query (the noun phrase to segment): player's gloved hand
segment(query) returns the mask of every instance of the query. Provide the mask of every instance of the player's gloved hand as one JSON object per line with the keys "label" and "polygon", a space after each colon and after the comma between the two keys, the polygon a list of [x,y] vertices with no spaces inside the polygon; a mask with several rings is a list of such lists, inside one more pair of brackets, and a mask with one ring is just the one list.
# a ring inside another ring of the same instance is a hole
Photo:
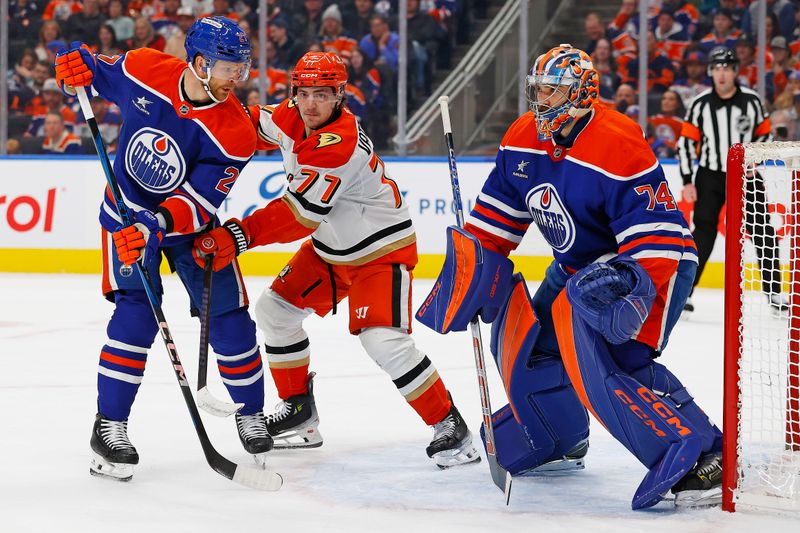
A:
{"label": "player's gloved hand", "polygon": [[212,267],[214,271],[219,271],[226,267],[239,255],[248,249],[250,241],[250,235],[245,224],[235,218],[229,220],[223,225],[197,237],[194,242],[193,256],[199,266],[204,267],[204,258],[208,255],[213,255]]}
{"label": "player's gloved hand", "polygon": [[131,265],[141,258],[141,264],[145,267],[158,255],[159,247],[164,235],[164,231],[155,215],[151,211],[138,211],[134,217],[134,223],[113,233],[113,238],[120,260],[127,265]]}
{"label": "player's gloved hand", "polygon": [[91,84],[96,68],[96,60],[87,45],[75,40],[70,45],[69,51],[62,47],[56,54],[54,64],[56,72],[56,79],[61,90],[68,96],[74,96],[76,93],[74,87],[86,87]]}
{"label": "player's gloved hand", "polygon": [[621,344],[629,340],[636,333],[649,314],[656,292],[651,278],[635,259],[625,256],[618,256],[605,263],[594,263],[578,271],[567,283],[567,296],[577,313],[612,344]]}

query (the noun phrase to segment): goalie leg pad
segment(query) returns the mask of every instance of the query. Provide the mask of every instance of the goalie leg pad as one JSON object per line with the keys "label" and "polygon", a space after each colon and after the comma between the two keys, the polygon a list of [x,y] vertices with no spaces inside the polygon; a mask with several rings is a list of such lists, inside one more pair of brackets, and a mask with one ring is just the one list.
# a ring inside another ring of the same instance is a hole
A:
{"label": "goalie leg pad", "polygon": [[550,461],[559,460],[579,442],[588,438],[589,423],[588,416],[572,386],[559,357],[532,355],[540,328],[524,279],[520,273],[513,275],[510,290],[497,318],[493,323],[490,346],[510,403],[493,415],[498,462],[513,474],[524,473]]}
{"label": "goalie leg pad", "polygon": [[656,505],[671,487],[693,467],[701,453],[702,440],[693,423],[680,413],[675,403],[669,398],[661,398],[639,382],[622,371],[612,358],[608,345],[599,333],[584,320],[579,313],[574,313],[565,290],[555,301],[553,311],[556,331],[567,371],[581,401],[618,441],[643,463],[649,470],[634,496],[632,504],[634,510]]}
{"label": "goalie leg pad", "polygon": [[485,322],[492,322],[504,300],[513,270],[513,264],[507,257],[482,247],[480,241],[466,230],[451,225],[447,230],[447,250],[444,264],[432,290],[416,314],[416,318],[426,326],[440,333],[466,330],[469,323],[479,314]]}

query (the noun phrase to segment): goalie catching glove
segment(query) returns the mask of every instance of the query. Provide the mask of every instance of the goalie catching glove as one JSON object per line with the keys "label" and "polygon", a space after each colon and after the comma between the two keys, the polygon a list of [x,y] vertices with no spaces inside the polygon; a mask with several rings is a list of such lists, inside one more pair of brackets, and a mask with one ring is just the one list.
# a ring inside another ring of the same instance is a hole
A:
{"label": "goalie catching glove", "polygon": [[193,253],[194,259],[199,266],[204,267],[204,258],[209,255],[213,255],[212,267],[215,272],[225,268],[239,255],[249,248],[250,240],[250,234],[245,223],[235,218],[229,220],[222,226],[214,229],[205,234],[199,236],[195,239]]}
{"label": "goalie catching glove", "polygon": [[622,344],[633,337],[647,318],[656,295],[656,291],[651,278],[635,259],[620,255],[604,263],[594,263],[580,270],[569,279],[566,286],[567,296],[574,308],[588,324],[612,344]]}

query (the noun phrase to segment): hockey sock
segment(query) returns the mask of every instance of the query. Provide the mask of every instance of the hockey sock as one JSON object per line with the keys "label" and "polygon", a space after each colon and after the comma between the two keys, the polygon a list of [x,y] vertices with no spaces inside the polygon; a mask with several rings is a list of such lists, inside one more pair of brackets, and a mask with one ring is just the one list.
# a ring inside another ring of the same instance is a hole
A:
{"label": "hockey sock", "polygon": [[406,398],[411,407],[415,410],[427,425],[434,425],[444,419],[450,411],[452,404],[448,396],[447,391],[442,380],[436,373],[436,380],[423,392],[412,399],[410,396]]}
{"label": "hockey sock", "polygon": [[221,378],[234,402],[243,403],[244,407],[239,411],[243,415],[250,415],[262,410],[264,405],[263,365],[256,338],[255,325],[246,308],[240,308],[219,316],[211,316],[209,341],[217,356],[217,362]]}

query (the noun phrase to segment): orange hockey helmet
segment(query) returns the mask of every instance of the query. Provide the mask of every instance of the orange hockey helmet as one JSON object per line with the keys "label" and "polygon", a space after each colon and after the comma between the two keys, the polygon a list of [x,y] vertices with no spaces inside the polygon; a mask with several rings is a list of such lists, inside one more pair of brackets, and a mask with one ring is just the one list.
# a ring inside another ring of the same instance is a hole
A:
{"label": "orange hockey helmet", "polygon": [[292,94],[296,94],[296,87],[334,87],[336,94],[343,94],[348,79],[346,66],[339,56],[331,52],[308,52],[298,61],[292,73]]}

